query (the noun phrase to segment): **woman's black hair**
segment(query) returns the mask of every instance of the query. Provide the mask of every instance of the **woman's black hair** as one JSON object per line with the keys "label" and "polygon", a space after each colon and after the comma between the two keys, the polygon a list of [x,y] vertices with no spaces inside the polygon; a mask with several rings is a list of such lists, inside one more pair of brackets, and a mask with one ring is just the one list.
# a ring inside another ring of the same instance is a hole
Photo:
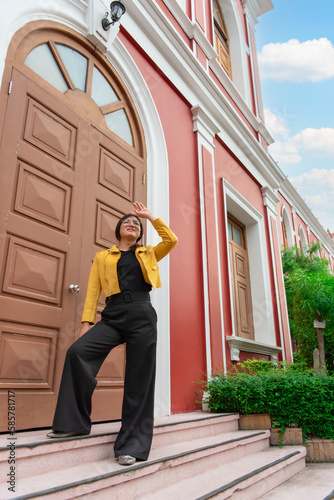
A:
{"label": "woman's black hair", "polygon": [[137,239],[135,244],[130,248],[130,250],[134,250],[139,246],[138,243],[142,237],[143,235],[143,227],[140,218],[133,214],[127,213],[129,214],[124,215],[118,222],[115,229],[115,236],[119,242],[121,238],[120,233],[120,228],[123,222],[130,217],[135,217],[138,219],[140,226],[140,235]]}

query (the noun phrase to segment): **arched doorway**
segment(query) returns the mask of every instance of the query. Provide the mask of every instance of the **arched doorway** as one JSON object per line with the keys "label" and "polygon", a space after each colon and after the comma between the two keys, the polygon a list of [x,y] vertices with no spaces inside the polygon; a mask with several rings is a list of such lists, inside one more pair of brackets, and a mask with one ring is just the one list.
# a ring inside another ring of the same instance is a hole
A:
{"label": "arched doorway", "polygon": [[[86,40],[70,32],[36,26],[25,36],[17,34],[6,71],[10,78],[0,149],[0,215],[5,224],[1,228],[1,287],[0,300],[1,316],[0,365],[1,415],[7,415],[7,390],[15,391],[16,407],[16,430],[51,425],[66,349],[75,339],[78,331],[91,262],[96,251],[114,244],[114,229],[119,217],[130,210],[135,199],[146,201],[146,155],[142,129],[130,96],[111,66]],[[124,348],[120,347],[109,355],[98,375],[98,385],[94,395],[92,417],[95,422],[120,418],[124,373]],[[81,291],[72,293],[71,285],[78,285]],[[7,430],[7,419],[1,422],[1,430]]]}

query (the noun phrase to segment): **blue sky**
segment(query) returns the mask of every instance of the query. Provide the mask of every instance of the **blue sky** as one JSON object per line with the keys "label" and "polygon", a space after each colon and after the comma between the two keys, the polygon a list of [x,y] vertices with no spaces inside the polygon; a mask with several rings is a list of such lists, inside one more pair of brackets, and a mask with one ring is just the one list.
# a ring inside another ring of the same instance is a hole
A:
{"label": "blue sky", "polygon": [[261,85],[266,124],[275,142],[268,150],[318,219],[324,228],[334,232],[334,29],[333,25],[334,13],[334,0],[272,0],[275,8],[259,17],[256,27],[256,38],[260,70]]}

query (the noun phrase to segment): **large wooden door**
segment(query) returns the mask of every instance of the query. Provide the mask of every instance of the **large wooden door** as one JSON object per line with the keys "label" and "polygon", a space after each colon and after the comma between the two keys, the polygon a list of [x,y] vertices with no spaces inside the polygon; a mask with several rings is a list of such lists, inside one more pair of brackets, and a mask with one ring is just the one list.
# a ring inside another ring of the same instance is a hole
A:
{"label": "large wooden door", "polygon": [[[114,228],[119,217],[128,211],[134,198],[145,200],[144,186],[141,181],[144,168],[142,160],[82,118],[59,100],[13,68],[11,92],[8,99],[0,153],[1,288],[0,297],[1,320],[0,325],[0,431],[7,431],[7,391],[15,392],[16,408],[16,430],[51,426],[66,351],[78,334],[89,271],[95,252],[114,243]],[[124,348],[120,347],[109,355],[98,376],[99,381],[93,403],[93,420],[112,420],[120,417],[124,377]],[[71,285],[78,285],[80,291],[71,293]]]}

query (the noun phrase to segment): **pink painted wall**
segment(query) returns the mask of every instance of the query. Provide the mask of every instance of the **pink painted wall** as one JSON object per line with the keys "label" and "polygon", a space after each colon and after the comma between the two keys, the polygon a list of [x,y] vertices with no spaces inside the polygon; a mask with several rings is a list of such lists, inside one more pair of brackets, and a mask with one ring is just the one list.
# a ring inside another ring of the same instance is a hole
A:
{"label": "pink painted wall", "polygon": [[194,0],[195,10],[195,15],[196,21],[203,31],[205,31],[205,25],[204,8],[204,4],[203,0]]}
{"label": "pink painted wall", "polygon": [[196,52],[197,58],[202,65],[205,70],[207,69],[207,58],[204,52],[199,45],[195,43],[196,48]]}

